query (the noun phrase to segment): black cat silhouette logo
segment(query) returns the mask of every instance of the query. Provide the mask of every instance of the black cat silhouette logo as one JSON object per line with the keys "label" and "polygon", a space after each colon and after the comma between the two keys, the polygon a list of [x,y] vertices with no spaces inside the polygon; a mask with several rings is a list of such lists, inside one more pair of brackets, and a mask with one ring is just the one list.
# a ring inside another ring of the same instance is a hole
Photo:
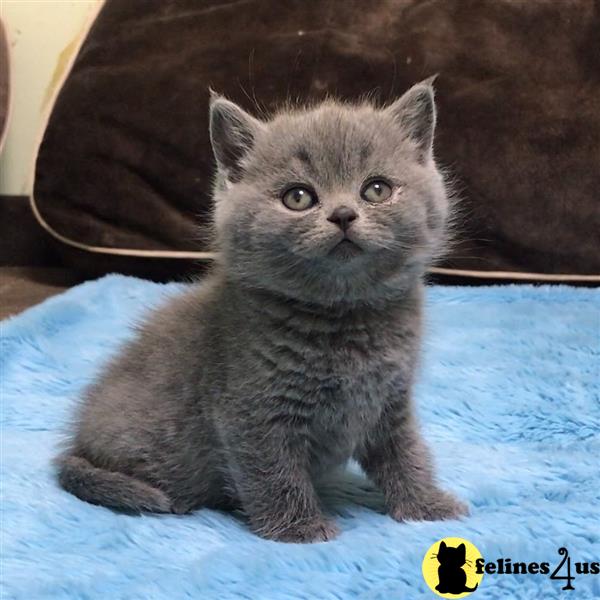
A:
{"label": "black cat silhouette logo", "polygon": [[447,537],[433,544],[426,553],[422,565],[422,570],[425,581],[431,590],[443,598],[463,598],[474,592],[478,588],[484,573],[478,574],[475,567],[476,560],[482,557],[478,549],[470,542],[461,538]]}

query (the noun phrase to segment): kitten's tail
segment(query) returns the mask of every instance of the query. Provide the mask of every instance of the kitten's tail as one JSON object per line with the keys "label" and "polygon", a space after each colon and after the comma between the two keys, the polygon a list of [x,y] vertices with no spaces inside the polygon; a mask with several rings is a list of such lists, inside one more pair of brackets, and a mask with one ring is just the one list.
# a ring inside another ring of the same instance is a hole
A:
{"label": "kitten's tail", "polygon": [[471,592],[475,591],[478,587],[478,583],[477,582],[473,588],[470,588],[465,585],[463,591],[467,592]]}
{"label": "kitten's tail", "polygon": [[118,509],[137,511],[164,512],[173,512],[172,502],[164,492],[142,481],[121,473],[107,470],[93,466],[90,462],[85,459],[71,455],[63,455],[57,459],[59,483],[64,489],[81,499],[90,503]]}

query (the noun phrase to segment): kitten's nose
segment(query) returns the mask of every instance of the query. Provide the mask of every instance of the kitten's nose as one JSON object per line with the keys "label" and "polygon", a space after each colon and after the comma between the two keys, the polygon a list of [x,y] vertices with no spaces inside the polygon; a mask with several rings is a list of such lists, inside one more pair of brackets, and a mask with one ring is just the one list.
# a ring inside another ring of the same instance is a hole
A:
{"label": "kitten's nose", "polygon": [[342,205],[335,208],[334,210],[327,219],[329,221],[339,226],[341,230],[345,232],[350,226],[352,222],[356,220],[358,216],[356,212],[352,208]]}

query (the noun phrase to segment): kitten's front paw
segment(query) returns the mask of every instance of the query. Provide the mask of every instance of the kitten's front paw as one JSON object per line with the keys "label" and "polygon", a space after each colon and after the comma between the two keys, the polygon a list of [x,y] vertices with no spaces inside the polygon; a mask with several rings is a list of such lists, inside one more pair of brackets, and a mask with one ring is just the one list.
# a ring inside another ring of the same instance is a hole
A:
{"label": "kitten's front paw", "polygon": [[425,492],[418,496],[403,498],[398,500],[390,511],[390,515],[397,521],[416,521],[427,520],[427,521],[456,519],[469,514],[469,507],[450,493],[434,488]]}
{"label": "kitten's front paw", "polygon": [[322,542],[331,540],[338,536],[339,531],[336,525],[329,521],[323,519],[319,519],[307,524],[295,525],[282,529],[259,532],[263,537],[271,540],[290,543],[303,543]]}

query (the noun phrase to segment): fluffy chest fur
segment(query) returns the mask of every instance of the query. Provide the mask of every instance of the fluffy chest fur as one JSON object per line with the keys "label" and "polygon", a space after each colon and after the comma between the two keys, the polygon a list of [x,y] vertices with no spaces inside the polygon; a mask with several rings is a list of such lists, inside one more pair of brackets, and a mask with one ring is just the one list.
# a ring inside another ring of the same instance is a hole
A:
{"label": "fluffy chest fur", "polygon": [[[228,382],[230,398],[241,386],[247,389],[249,407],[265,422],[285,423],[292,435],[301,436],[309,447],[313,471],[318,472],[346,461],[377,422],[386,403],[408,386],[413,372],[419,327],[418,302],[413,298],[374,309],[366,307],[347,310],[336,308],[320,308],[263,298],[246,301],[245,309],[254,311],[254,317],[241,319],[235,360],[229,362],[236,365]],[[252,331],[244,334],[244,323],[252,323]]]}

